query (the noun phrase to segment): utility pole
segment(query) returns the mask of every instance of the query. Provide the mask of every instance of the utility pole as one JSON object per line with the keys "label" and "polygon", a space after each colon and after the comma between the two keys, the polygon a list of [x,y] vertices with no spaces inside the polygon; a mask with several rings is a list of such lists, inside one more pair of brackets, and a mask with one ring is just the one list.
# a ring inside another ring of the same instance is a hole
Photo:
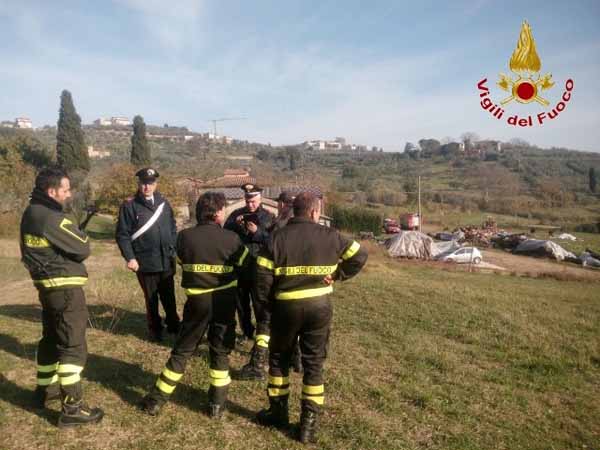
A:
{"label": "utility pole", "polygon": [[421,232],[422,228],[422,224],[421,205],[421,177],[419,174],[418,179],[418,207],[419,227],[419,232]]}

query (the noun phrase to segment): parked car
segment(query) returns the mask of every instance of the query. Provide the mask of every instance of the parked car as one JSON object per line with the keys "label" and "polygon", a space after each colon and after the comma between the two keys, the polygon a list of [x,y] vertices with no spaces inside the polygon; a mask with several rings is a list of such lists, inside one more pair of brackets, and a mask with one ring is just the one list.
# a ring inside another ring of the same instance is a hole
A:
{"label": "parked car", "polygon": [[385,220],[384,218],[384,229],[385,233],[389,234],[393,234],[400,233],[401,230],[396,220],[390,218],[386,218]]}
{"label": "parked car", "polygon": [[448,262],[464,263],[468,263],[479,264],[482,260],[482,254],[477,248],[473,247],[463,247],[456,250],[450,254],[445,256],[442,260]]}

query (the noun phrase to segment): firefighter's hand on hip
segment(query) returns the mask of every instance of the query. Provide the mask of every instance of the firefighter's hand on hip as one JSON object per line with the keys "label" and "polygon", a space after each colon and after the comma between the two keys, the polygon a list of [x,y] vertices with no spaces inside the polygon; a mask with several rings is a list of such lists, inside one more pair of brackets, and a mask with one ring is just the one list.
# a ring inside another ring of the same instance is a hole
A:
{"label": "firefighter's hand on hip", "polygon": [[323,280],[324,284],[328,285],[328,286],[333,284],[334,283],[334,279],[333,279],[332,275],[326,275]]}

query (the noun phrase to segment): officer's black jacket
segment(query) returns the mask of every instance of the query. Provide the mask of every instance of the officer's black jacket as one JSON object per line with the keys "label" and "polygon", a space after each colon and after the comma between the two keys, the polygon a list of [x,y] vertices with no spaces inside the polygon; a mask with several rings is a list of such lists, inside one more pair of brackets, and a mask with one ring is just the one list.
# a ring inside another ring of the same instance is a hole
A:
{"label": "officer's black jacket", "polygon": [[324,284],[323,279],[330,274],[334,280],[344,280],[352,277],[358,273],[366,262],[368,255],[358,242],[345,238],[336,230],[314,223],[309,218],[295,217],[290,219],[286,226],[273,234],[271,244],[263,249],[257,259],[256,278],[259,301],[267,301],[271,299],[290,300],[317,297],[331,293],[333,288]]}
{"label": "officer's black jacket", "polygon": [[261,248],[267,244],[270,238],[268,230],[271,226],[275,216],[261,205],[254,213],[258,216],[257,232],[253,234],[248,233],[244,225],[240,225],[236,222],[236,218],[241,215],[250,214],[246,206],[236,209],[230,214],[225,223],[224,228],[233,231],[240,237],[242,241],[248,248],[253,257],[257,256]]}
{"label": "officer's black jacket", "polygon": [[224,230],[221,226],[213,222],[201,222],[197,226],[183,230],[178,234],[176,247],[178,263],[182,265],[183,272],[182,277],[182,287],[186,288],[186,294],[191,295],[196,295],[220,288],[231,287],[235,286],[239,276],[248,266],[248,251],[236,234],[228,230]]}
{"label": "officer's black jacket", "polygon": [[[138,261],[140,272],[158,272],[169,271],[173,269],[173,259],[175,255],[175,247],[177,232],[173,211],[168,201],[158,192],[154,192],[154,205],[147,201],[139,191],[134,197],[125,201],[120,208],[116,231],[116,240],[122,255],[126,261],[133,259]],[[162,214],[154,224],[144,233],[134,241],[131,240],[132,235],[147,222],[162,203],[165,203]]]}
{"label": "officer's black jacket", "polygon": [[35,189],[32,193],[30,203],[23,214],[20,227],[20,245],[22,261],[28,270],[35,285],[39,289],[66,288],[85,285],[87,279],[87,272],[83,262],[90,254],[90,245],[88,236],[77,227],[63,212],[62,205],[51,198],[41,190]]}

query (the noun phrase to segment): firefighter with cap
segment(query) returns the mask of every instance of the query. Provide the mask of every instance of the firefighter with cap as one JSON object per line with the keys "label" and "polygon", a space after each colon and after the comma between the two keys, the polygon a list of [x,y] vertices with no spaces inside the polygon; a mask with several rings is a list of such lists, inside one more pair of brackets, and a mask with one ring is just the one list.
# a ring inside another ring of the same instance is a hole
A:
{"label": "firefighter with cap", "polygon": [[[254,268],[259,251],[267,245],[270,238],[269,230],[275,217],[262,206],[261,187],[249,183],[242,185],[246,206],[233,211],[229,216],[224,227],[236,233],[249,250],[250,256],[248,275],[241,278],[240,283],[238,306],[238,316],[241,328],[245,336],[251,340],[253,336],[255,340],[250,360],[237,375],[240,380],[263,380],[265,376],[268,350],[270,314],[264,303],[258,301],[254,287]],[[254,327],[251,325],[251,304],[253,308],[256,322],[256,336],[254,336]]]}
{"label": "firefighter with cap", "polygon": [[304,373],[301,401],[300,442],[313,444],[316,440],[317,419],[324,402],[323,364],[325,360],[333,311],[331,297],[334,281],[343,281],[356,275],[366,263],[367,253],[358,242],[345,238],[335,230],[318,224],[320,213],[320,201],[313,193],[303,192],[296,197],[293,204],[294,216],[283,229],[273,234],[271,248],[264,249],[257,259],[257,292],[260,301],[272,298],[271,337],[269,344],[269,373],[267,390],[270,407],[257,413],[257,421],[264,425],[283,427],[288,426],[289,368],[291,355],[296,340],[299,335]]}
{"label": "firefighter with cap", "polygon": [[51,400],[61,400],[62,404],[58,427],[68,427],[96,423],[103,418],[104,412],[99,408],[91,408],[83,402],[81,375],[87,359],[86,332],[88,313],[83,287],[87,281],[88,275],[83,262],[90,254],[90,244],[88,236],[64,214],[63,207],[71,196],[69,176],[60,169],[47,168],[37,175],[30,202],[23,215],[20,230],[20,245],[22,261],[28,270],[39,295],[42,311],[42,336],[37,349],[37,385],[34,395],[35,407],[43,408]]}
{"label": "firefighter with cap", "polygon": [[208,392],[209,402],[208,415],[213,418],[221,418],[230,381],[228,356],[235,345],[235,315],[238,277],[245,269],[249,260],[247,249],[236,234],[221,227],[224,219],[225,196],[221,193],[207,192],[200,196],[196,206],[197,226],[181,231],[177,239],[177,256],[183,270],[182,285],[188,298],[184,308],[182,325],[170,356],[152,391],[143,399],[142,409],[151,415],[156,415],[172,393],[183,375],[187,362],[193,354],[207,329],[209,345],[209,372],[210,386]]}
{"label": "firefighter with cap", "polygon": [[292,194],[286,191],[282,191],[279,195],[277,199],[278,214],[273,221],[271,226],[268,231],[271,233],[284,227],[293,216],[293,202],[294,198]]}
{"label": "firefighter with cap", "polygon": [[127,199],[120,208],[116,230],[116,241],[130,271],[135,272],[144,294],[150,339],[157,341],[162,341],[163,324],[159,313],[159,297],[165,312],[167,331],[172,334],[178,333],[180,323],[176,307],[174,279],[175,271],[175,247],[177,231],[172,207],[166,199],[156,190],[159,174],[154,168],[144,168],[135,173],[138,180],[138,190],[134,197]]}

